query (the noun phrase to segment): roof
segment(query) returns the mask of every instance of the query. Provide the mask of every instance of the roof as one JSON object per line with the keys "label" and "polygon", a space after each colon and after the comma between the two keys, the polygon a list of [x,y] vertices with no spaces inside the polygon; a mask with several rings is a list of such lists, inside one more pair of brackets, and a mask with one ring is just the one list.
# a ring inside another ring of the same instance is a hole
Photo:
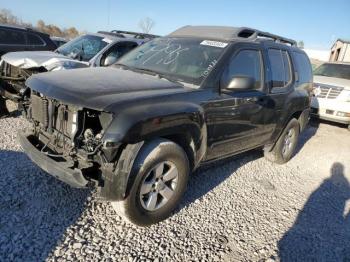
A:
{"label": "roof", "polygon": [[4,24],[0,24],[0,27],[3,27],[12,29],[16,29],[26,31],[32,31],[36,33],[45,34],[43,35],[48,35],[48,34],[41,32],[30,27],[23,26],[19,25],[14,25]]}
{"label": "roof", "polygon": [[126,37],[121,37],[120,35],[112,33],[101,31],[96,32],[98,33],[88,33],[84,35],[92,35],[101,37],[110,39],[111,40],[114,42],[122,41],[126,40],[128,41],[132,41],[138,43],[142,43],[146,40],[145,39],[141,39]]}
{"label": "roof", "polygon": [[110,31],[98,31],[98,33],[115,36],[122,38],[127,38],[144,39],[151,39],[159,37],[158,35],[154,35],[146,33],[135,32],[118,30],[114,30]]}
{"label": "roof", "polygon": [[256,29],[245,27],[239,27],[217,26],[185,26],[175,31],[167,36],[174,37],[197,37],[204,38],[217,39],[229,41],[238,40],[255,40],[259,38],[266,38],[278,42],[283,43],[287,43],[293,46],[296,46],[296,41],[266,32],[260,31]]}
{"label": "roof", "polygon": [[339,41],[341,42],[350,44],[350,40],[349,40],[338,38],[336,41],[336,42]]}

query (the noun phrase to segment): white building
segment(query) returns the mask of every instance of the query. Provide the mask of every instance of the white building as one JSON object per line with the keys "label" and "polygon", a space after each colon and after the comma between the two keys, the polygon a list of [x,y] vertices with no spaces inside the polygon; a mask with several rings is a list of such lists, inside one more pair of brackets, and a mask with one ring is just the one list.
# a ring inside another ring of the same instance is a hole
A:
{"label": "white building", "polygon": [[335,43],[333,45],[331,49],[331,53],[329,59],[329,61],[334,62],[349,62],[350,64],[350,41],[349,41],[342,39],[337,39]]}

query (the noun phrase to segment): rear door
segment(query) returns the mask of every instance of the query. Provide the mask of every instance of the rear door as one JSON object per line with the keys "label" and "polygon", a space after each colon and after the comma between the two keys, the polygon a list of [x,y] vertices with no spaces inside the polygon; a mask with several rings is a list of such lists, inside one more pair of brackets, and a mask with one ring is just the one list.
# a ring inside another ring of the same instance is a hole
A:
{"label": "rear door", "polygon": [[[266,69],[264,65],[265,60],[263,51],[259,45],[247,44],[241,44],[239,48],[233,54],[223,73],[221,82],[221,91],[219,99],[212,104],[211,115],[214,126],[214,135],[212,142],[211,149],[208,158],[210,159],[232,154],[238,152],[253,148],[262,144],[269,138],[269,134],[266,132],[265,123],[268,103],[269,99],[265,91],[265,81]],[[255,79],[255,89],[246,91],[238,91],[226,90],[222,88],[229,81],[236,76],[247,76]]]}
{"label": "rear door", "polygon": [[28,32],[27,34],[26,32],[27,41],[27,45],[28,45],[27,49],[31,51],[37,51],[46,50],[48,49],[46,45],[46,43],[40,36],[33,33]]}
{"label": "rear door", "polygon": [[26,40],[24,32],[20,30],[4,28],[0,28],[0,55],[2,55],[8,52],[20,51],[24,51],[27,50]]}
{"label": "rear door", "polygon": [[279,132],[283,127],[285,123],[287,116],[288,112],[287,111],[293,103],[294,96],[297,95],[294,91],[295,79],[294,81],[295,75],[290,53],[287,47],[285,48],[281,45],[270,45],[266,50],[266,55],[268,58],[269,77],[268,88],[269,95],[272,101],[273,107],[266,109],[270,111],[268,112],[266,120],[266,127],[272,135],[275,132]]}

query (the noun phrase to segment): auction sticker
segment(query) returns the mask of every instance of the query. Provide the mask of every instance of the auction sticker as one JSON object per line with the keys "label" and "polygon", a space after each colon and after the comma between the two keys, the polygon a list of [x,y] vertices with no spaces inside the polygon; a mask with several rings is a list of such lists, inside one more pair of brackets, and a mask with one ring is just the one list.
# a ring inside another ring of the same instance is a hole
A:
{"label": "auction sticker", "polygon": [[227,43],[216,41],[205,40],[200,43],[202,45],[217,47],[222,48],[224,48],[229,44]]}

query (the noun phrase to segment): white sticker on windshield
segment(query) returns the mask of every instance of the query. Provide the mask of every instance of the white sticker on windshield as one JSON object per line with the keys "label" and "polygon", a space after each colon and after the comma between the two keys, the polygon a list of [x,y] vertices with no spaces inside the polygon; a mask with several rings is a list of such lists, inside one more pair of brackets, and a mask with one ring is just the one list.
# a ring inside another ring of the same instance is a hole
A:
{"label": "white sticker on windshield", "polygon": [[204,45],[211,46],[215,47],[224,48],[229,44],[227,43],[216,41],[205,40],[203,41],[199,44]]}
{"label": "white sticker on windshield", "polygon": [[101,40],[109,44],[112,43],[112,40],[107,38],[104,38]]}

